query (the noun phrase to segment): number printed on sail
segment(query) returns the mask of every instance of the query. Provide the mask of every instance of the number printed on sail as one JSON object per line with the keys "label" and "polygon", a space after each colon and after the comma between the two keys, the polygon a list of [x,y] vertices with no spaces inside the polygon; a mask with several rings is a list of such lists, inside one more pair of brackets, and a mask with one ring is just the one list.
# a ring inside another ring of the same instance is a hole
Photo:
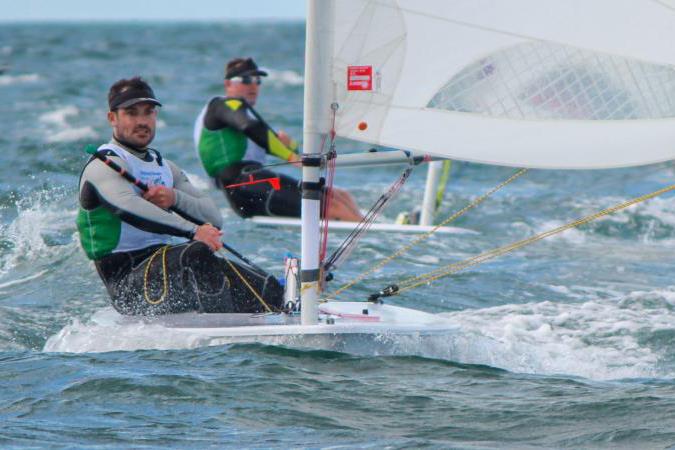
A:
{"label": "number printed on sail", "polygon": [[347,87],[348,91],[369,91],[373,89],[373,70],[372,66],[348,66]]}

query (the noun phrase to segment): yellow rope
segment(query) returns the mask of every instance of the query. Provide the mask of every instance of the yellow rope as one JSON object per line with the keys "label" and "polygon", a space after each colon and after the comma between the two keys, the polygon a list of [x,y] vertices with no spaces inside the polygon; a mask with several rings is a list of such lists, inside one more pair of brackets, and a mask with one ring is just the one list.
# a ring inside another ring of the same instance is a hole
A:
{"label": "yellow rope", "polygon": [[391,261],[409,250],[422,241],[428,238],[441,227],[453,221],[471,209],[477,206],[494,193],[526,173],[529,169],[521,169],[501,183],[443,221],[439,224],[433,227],[430,231],[419,236],[410,243],[399,250],[368,270],[364,272],[348,283],[344,285],[328,296],[330,298],[334,298],[357,283],[362,280],[367,276],[383,267]]}
{"label": "yellow rope", "polygon": [[243,276],[231,262],[225,257],[224,259],[234,272],[238,275],[241,280],[250,291],[260,302],[268,312],[274,312],[263,299],[251,285],[247,281]]}
{"label": "yellow rope", "polygon": [[[150,257],[144,271],[144,297],[146,302],[152,305],[157,305],[163,302],[168,292],[168,277],[166,267],[166,253],[169,247],[168,244],[154,252]],[[150,298],[149,289],[148,276],[153,260],[161,251],[162,255],[162,275],[163,287],[161,296],[157,300],[153,300]]]}
{"label": "yellow rope", "polygon": [[579,219],[551,230],[481,254],[460,262],[447,265],[434,271],[404,280],[399,287],[398,294],[414,288],[423,284],[427,284],[438,279],[455,273],[461,270],[481,263],[496,257],[572,228],[580,226],[602,217],[636,204],[650,199],[668,192],[675,190],[675,185],[671,185],[653,192],[624,202],[603,210],[599,212]]}

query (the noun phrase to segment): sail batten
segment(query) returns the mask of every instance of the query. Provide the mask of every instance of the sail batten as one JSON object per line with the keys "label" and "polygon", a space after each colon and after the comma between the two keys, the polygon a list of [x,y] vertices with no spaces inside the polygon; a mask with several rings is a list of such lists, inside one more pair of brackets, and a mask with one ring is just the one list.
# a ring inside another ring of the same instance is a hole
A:
{"label": "sail batten", "polygon": [[675,11],[669,5],[649,0],[520,0],[340,0],[337,5],[331,29],[333,41],[332,70],[335,103],[340,104],[335,122],[338,136],[397,148],[418,150],[450,158],[512,166],[558,168],[597,168],[639,165],[675,158],[675,55],[669,44],[675,41]]}

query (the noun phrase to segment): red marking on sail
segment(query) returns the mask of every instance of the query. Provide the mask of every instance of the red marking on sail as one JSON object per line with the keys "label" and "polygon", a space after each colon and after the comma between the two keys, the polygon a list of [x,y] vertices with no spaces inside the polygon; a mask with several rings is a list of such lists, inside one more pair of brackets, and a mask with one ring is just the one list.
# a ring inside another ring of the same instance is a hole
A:
{"label": "red marking on sail", "polygon": [[373,87],[373,71],[372,66],[348,66],[347,71],[348,71],[347,78],[347,91],[371,91]]}

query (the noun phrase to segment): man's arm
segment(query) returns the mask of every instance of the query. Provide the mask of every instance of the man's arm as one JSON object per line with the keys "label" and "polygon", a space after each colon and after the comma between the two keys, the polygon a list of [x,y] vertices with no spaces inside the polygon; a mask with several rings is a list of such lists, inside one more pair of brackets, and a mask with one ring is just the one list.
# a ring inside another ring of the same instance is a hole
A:
{"label": "man's arm", "polygon": [[260,121],[256,119],[249,114],[251,107],[244,99],[228,98],[219,97],[212,100],[205,117],[204,126],[210,130],[215,130],[227,127],[237,130],[243,133],[270,154],[287,161],[292,159],[295,153],[276,136],[273,130]]}
{"label": "man's arm", "polygon": [[[84,206],[96,206],[97,202],[128,223],[142,230],[150,232],[192,238],[197,228],[195,224],[188,221],[159,207],[144,199],[135,191],[130,183],[115,173],[101,161],[95,159],[88,164],[83,173],[80,185],[80,194]],[[122,167],[128,170],[126,163],[120,158],[116,156],[107,156]]]}
{"label": "man's arm", "polygon": [[171,169],[174,181],[174,190],[176,197],[174,207],[181,216],[188,220],[195,219],[204,223],[209,223],[218,228],[222,228],[222,218],[218,209],[210,197],[193,186],[183,171],[177,165],[170,161],[165,160]]}

